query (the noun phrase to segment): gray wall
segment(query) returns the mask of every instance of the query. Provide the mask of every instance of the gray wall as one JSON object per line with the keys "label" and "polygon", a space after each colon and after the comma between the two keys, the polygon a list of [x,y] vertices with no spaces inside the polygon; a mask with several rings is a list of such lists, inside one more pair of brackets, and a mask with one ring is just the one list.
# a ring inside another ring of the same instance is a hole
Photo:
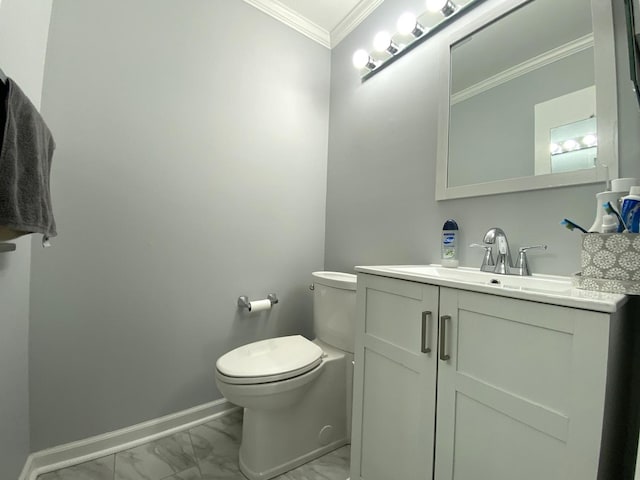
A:
{"label": "gray wall", "polygon": [[[266,337],[299,332],[311,335],[310,272],[323,268],[330,56],[329,51],[243,2],[226,0],[55,1],[53,10],[42,106],[58,142],[52,188],[59,234],[50,250],[33,249],[31,320],[31,396],[32,448],[38,449],[130,425],[220,398],[213,379],[216,358],[238,345]],[[281,301],[272,311],[251,316],[237,311],[238,295],[264,299],[270,291],[279,295]]]}
{"label": "gray wall", "polygon": [[[15,252],[0,254],[0,467],[2,478],[13,480],[18,476],[30,451],[29,437],[28,346],[29,318],[29,276],[31,260],[30,237],[23,237],[12,242],[18,246]],[[40,104],[48,29],[51,10],[51,1],[33,0],[3,0],[0,5],[0,66],[4,72],[16,81],[37,108]]]}
{"label": "gray wall", "polygon": [[[349,271],[354,265],[373,264],[419,264],[439,261],[440,232],[445,218],[456,218],[461,228],[461,265],[480,266],[482,253],[465,247],[470,243],[479,242],[489,227],[500,226],[507,232],[513,249],[519,246],[548,243],[548,252],[531,252],[530,261],[534,273],[567,274],[579,270],[579,235],[562,228],[558,222],[567,216],[581,224],[592,225],[596,206],[594,195],[604,187],[600,184],[436,202],[434,193],[438,119],[438,99],[435,94],[440,76],[439,49],[443,34],[436,35],[390,66],[362,84],[351,64],[351,56],[356,49],[369,46],[376,31],[392,28],[399,15],[406,10],[423,11],[423,2],[416,0],[399,0],[384,3],[332,52],[331,103],[328,180],[325,268]],[[620,90],[620,124],[621,176],[640,176],[638,137],[638,109],[627,82],[620,80],[625,88]],[[620,79],[628,79],[622,2],[614,2],[619,41],[618,58]],[[457,21],[468,22],[497,2],[490,0]]]}
{"label": "gray wall", "polygon": [[28,237],[12,242],[17,244],[17,251],[10,253],[0,253],[0,304],[2,308],[0,314],[0,461],[4,475],[11,479],[17,478],[29,453],[29,429],[28,358],[29,287],[30,243]]}

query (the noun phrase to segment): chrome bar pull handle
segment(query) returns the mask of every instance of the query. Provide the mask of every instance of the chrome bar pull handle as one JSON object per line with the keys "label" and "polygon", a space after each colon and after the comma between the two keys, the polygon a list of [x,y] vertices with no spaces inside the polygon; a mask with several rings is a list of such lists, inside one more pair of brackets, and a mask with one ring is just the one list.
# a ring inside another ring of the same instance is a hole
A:
{"label": "chrome bar pull handle", "polygon": [[439,355],[440,360],[446,361],[450,359],[450,355],[446,354],[445,350],[446,348],[446,322],[451,320],[451,316],[445,315],[440,317],[440,325],[439,332],[440,336]]}
{"label": "chrome bar pull handle", "polygon": [[428,346],[429,342],[428,337],[429,339],[429,333],[431,329],[430,326],[430,321],[432,317],[432,311],[422,311],[422,324],[421,347],[421,353],[431,353],[431,348]]}

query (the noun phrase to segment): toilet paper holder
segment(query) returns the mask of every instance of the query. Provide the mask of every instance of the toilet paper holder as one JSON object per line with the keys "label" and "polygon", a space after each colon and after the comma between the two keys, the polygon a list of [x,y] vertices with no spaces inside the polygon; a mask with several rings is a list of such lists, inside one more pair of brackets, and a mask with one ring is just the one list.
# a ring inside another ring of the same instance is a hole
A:
{"label": "toilet paper holder", "polygon": [[[248,297],[249,296],[240,296],[238,299],[237,303],[238,307],[243,308],[245,308],[251,311],[251,303]],[[269,300],[272,306],[278,303],[279,301],[275,293],[271,293],[267,295],[267,300]]]}

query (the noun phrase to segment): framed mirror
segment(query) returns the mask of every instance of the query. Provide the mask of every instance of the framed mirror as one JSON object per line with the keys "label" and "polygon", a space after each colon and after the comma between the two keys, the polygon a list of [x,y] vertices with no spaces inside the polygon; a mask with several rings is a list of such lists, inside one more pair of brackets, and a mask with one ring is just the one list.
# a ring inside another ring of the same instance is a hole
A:
{"label": "framed mirror", "polygon": [[640,107],[640,0],[625,0],[625,10],[627,29],[628,48],[631,79],[634,91]]}
{"label": "framed mirror", "polygon": [[596,0],[508,0],[493,6],[490,1],[478,18],[463,26],[452,25],[443,49],[443,71],[441,82],[436,189],[436,200],[469,197],[601,182],[618,176],[617,135],[617,100],[612,9],[610,3]]}

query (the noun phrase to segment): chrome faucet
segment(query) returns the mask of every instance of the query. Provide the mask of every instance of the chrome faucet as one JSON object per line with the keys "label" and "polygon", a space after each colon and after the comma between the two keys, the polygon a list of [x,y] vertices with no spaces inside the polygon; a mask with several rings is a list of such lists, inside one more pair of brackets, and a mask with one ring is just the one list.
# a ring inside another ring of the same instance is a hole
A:
{"label": "chrome faucet", "polygon": [[[505,233],[501,228],[493,227],[487,231],[484,237],[484,241],[485,245],[473,244],[469,246],[476,247],[480,247],[485,249],[485,253],[480,271],[489,272],[506,275],[511,275],[530,276],[531,274],[526,255],[526,251],[530,249],[537,248],[547,249],[547,245],[539,245],[520,248],[517,263],[513,263],[507,238]],[[497,251],[495,261],[492,254],[492,246],[497,244]]]}
{"label": "chrome faucet", "polygon": [[484,243],[490,245],[497,244],[497,251],[495,263],[493,270],[494,273],[501,274],[511,274],[514,267],[513,266],[509,245],[505,232],[501,228],[493,227],[487,231],[484,237]]}

